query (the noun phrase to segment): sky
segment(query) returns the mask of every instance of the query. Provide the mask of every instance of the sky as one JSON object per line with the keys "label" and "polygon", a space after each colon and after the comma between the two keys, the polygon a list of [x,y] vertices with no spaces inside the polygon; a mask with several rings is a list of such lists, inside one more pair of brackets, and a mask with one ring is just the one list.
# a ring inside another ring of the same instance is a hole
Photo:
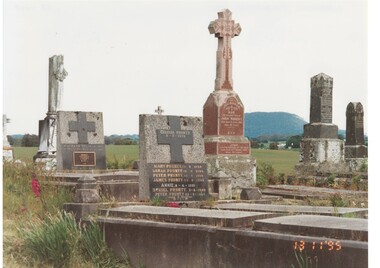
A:
{"label": "sky", "polygon": [[104,134],[138,134],[139,114],[154,114],[157,106],[161,106],[167,115],[201,116],[204,103],[215,87],[217,38],[208,32],[208,24],[217,18],[217,12],[228,7],[232,12],[232,17],[242,28],[240,35],[232,39],[234,89],[242,99],[246,112],[267,112],[282,111],[296,114],[309,122],[310,92],[310,78],[322,72],[334,78],[333,97],[333,122],[341,129],[345,129],[346,120],[345,115],[347,104],[352,101],[362,103],[365,111],[365,132],[368,128],[368,49],[367,0],[281,0],[220,1],[216,0],[192,1],[86,1],[13,1],[5,0],[3,8],[3,111],[12,121],[7,126],[7,134],[38,134],[38,120],[45,118],[48,107],[48,67],[49,57],[60,54],[64,56],[64,64],[69,76],[65,79],[61,110],[103,112]]}

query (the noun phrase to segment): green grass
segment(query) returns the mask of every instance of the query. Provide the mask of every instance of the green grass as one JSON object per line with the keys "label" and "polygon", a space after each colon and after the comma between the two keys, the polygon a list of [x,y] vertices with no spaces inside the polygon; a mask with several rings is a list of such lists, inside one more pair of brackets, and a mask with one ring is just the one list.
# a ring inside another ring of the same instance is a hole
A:
{"label": "green grass", "polygon": [[[291,175],[294,174],[294,166],[298,163],[299,157],[299,151],[289,150],[278,150],[256,149],[252,149],[252,156],[256,158],[258,165],[264,163],[268,163],[272,165],[275,170],[275,174],[283,173],[287,175]],[[139,158],[139,150],[138,145],[106,145],[106,156],[107,160],[113,162],[117,159],[120,164],[127,163],[131,163]],[[14,154],[16,158],[25,161],[30,161],[37,151],[37,147],[14,147]]]}
{"label": "green grass", "polygon": [[264,163],[268,163],[272,165],[275,170],[275,174],[283,173],[287,175],[291,175],[294,174],[294,167],[299,161],[299,151],[289,150],[274,150],[256,149],[252,149],[252,156],[257,159],[257,164],[259,165]]}

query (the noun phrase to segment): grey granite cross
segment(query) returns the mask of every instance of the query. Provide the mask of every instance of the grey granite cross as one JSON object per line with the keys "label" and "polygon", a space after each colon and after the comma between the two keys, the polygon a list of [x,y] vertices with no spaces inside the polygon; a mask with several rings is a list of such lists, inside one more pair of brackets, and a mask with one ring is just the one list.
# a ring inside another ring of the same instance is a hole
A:
{"label": "grey granite cross", "polygon": [[157,130],[157,143],[160,145],[169,145],[170,147],[171,163],[184,163],[183,153],[182,146],[185,145],[193,145],[193,131],[189,130],[181,130],[180,117],[176,116],[167,116],[170,129],[165,129]]}
{"label": "grey granite cross", "polygon": [[70,121],[69,124],[69,131],[73,131],[78,132],[78,140],[79,144],[88,144],[88,140],[87,133],[90,132],[95,132],[95,122],[88,122],[86,119],[86,113],[82,112],[78,112],[78,121]]}

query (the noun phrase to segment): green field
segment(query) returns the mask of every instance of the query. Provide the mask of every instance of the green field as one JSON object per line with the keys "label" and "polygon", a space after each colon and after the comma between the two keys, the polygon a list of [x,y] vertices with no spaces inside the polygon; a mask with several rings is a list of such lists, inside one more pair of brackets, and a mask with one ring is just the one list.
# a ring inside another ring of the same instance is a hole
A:
{"label": "green field", "polygon": [[[284,173],[287,175],[294,174],[294,165],[298,162],[299,156],[299,152],[291,150],[274,150],[256,149],[252,149],[252,155],[257,161],[258,166],[263,162],[271,164],[274,168],[276,173]],[[139,158],[138,149],[138,145],[106,145],[106,152],[107,162],[115,162],[116,160],[120,163],[130,163]],[[31,161],[32,157],[37,151],[37,147],[14,147],[14,152],[15,158],[24,161]]]}

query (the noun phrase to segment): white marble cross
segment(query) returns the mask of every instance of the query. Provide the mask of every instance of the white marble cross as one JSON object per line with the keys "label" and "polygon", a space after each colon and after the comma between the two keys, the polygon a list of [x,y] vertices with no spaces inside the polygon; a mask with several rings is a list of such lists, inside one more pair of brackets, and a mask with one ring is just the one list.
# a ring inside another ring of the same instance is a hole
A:
{"label": "white marble cross", "polygon": [[232,73],[232,57],[231,42],[231,38],[240,34],[241,30],[240,24],[235,22],[231,19],[232,15],[231,10],[226,9],[218,13],[218,19],[211,22],[208,27],[210,34],[214,34],[218,39],[217,62],[217,67],[215,83],[215,90],[233,90]]}

